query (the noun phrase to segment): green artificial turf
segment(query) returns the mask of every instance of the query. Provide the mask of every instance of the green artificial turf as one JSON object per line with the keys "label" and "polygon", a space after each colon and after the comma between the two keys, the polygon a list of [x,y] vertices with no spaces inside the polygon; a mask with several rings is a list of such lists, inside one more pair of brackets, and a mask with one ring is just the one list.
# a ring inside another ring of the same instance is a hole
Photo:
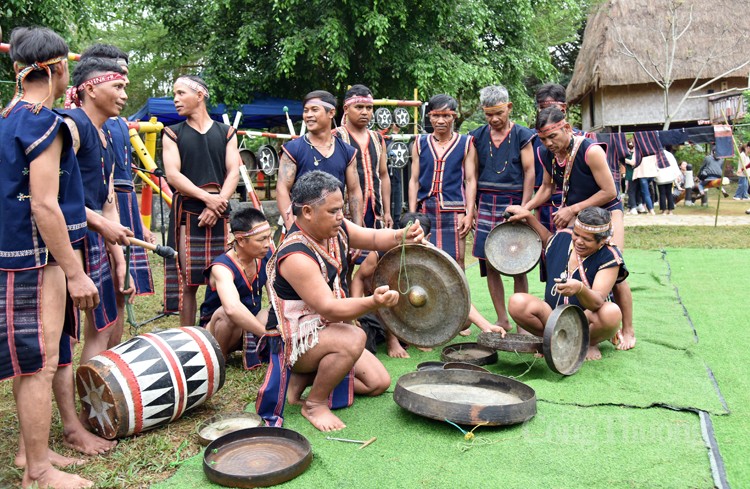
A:
{"label": "green artificial turf", "polygon": [[[400,375],[413,370],[418,362],[439,359],[440,347],[429,353],[410,348],[411,359],[392,359],[380,354],[394,381],[388,392],[376,398],[358,398],[352,407],[336,412],[348,427],[332,436],[364,440],[376,436],[379,440],[361,451],[351,444],[329,441],[302,417],[297,406],[287,406],[285,426],[305,435],[311,442],[315,459],[307,471],[283,487],[316,487],[455,488],[484,486],[523,487],[714,487],[698,416],[694,412],[669,410],[661,406],[693,410],[700,409],[713,413],[723,455],[737,465],[735,478],[748,482],[740,455],[747,452],[745,440],[736,439],[736,451],[725,451],[720,438],[738,433],[734,413],[728,417],[705,369],[710,348],[707,341],[695,342],[693,332],[667,276],[667,265],[658,251],[628,251],[627,256],[636,306],[635,320],[638,343],[634,351],[620,352],[609,346],[602,347],[603,361],[586,363],[577,374],[566,378],[551,372],[542,359],[500,352],[500,362],[489,367],[493,372],[516,376],[536,390],[538,415],[522,425],[502,428],[478,427],[474,444],[467,448],[460,431],[444,422],[429,420],[402,410],[392,399],[393,386]],[[200,454],[186,461],[174,476],[154,488],[211,487],[202,470]],[[477,266],[467,271],[475,305],[488,317],[494,319],[484,280],[479,277]],[[535,271],[530,274],[531,293],[541,293]],[[707,290],[690,281],[685,286],[699,297]],[[686,260],[708,253],[694,250],[684,254]],[[728,368],[739,368],[737,359],[725,362]],[[744,399],[748,396],[746,387],[742,393],[732,393]],[[506,291],[512,288],[512,281],[506,281]],[[720,364],[717,377],[725,372]],[[727,377],[737,374],[728,370]]]}
{"label": "green artificial turf", "polygon": [[728,481],[732,487],[750,487],[750,466],[747,462],[747,456],[750,451],[750,383],[747,376],[750,371],[746,341],[750,323],[750,310],[746,298],[750,288],[750,250],[703,250],[669,249],[666,254],[672,273],[672,282],[677,288],[698,334],[698,352],[710,366],[731,412],[731,416],[712,416],[718,444],[726,466]]}

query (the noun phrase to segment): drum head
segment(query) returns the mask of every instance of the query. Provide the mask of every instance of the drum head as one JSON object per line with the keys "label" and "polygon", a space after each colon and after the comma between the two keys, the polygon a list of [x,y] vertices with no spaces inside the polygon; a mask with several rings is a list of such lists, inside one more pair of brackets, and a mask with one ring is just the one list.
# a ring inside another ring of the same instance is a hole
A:
{"label": "drum head", "polygon": [[545,359],[550,369],[562,375],[573,375],[579,370],[585,358],[589,343],[589,328],[588,321],[582,309],[575,305],[563,305],[557,307],[548,318],[544,331],[544,353]]}
{"label": "drum head", "polygon": [[526,224],[513,222],[503,222],[492,229],[485,240],[485,254],[492,267],[502,274],[512,276],[525,274],[533,269],[539,261],[542,253],[542,242],[538,233]]}
{"label": "drum head", "polygon": [[279,484],[294,478],[306,470],[312,461],[313,455],[309,441],[302,435],[289,429],[272,427],[259,427],[239,430],[219,437],[208,445],[204,453],[203,467],[208,480],[224,486],[246,488],[265,487]]}
{"label": "drum head", "polygon": [[388,251],[379,261],[373,276],[373,283],[375,287],[387,285],[393,290],[401,292],[397,305],[391,308],[382,307],[376,312],[384,325],[398,338],[412,345],[424,347],[433,347],[447,342],[459,333],[468,317],[470,305],[470,294],[467,280],[462,270],[448,254],[432,246],[413,244],[407,244]]}

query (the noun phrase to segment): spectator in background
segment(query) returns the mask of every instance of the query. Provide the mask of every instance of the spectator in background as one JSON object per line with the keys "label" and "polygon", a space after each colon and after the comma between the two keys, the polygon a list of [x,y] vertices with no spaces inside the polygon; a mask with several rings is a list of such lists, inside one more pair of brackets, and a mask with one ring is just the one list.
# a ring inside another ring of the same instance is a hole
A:
{"label": "spectator in background", "polygon": [[671,146],[663,151],[670,165],[665,168],[658,168],[655,180],[658,187],[659,199],[659,206],[661,214],[672,215],[675,205],[672,191],[672,187],[675,181],[682,176],[676,160],[671,151]]}
{"label": "spectator in background", "polygon": [[739,177],[737,190],[734,196],[734,200],[750,200],[750,195],[748,192],[748,175],[750,172],[749,166],[750,166],[750,142],[742,145],[739,149],[738,164],[736,174]]}
{"label": "spectator in background", "polygon": [[[709,183],[722,178],[723,176],[723,161],[716,156],[715,146],[709,155],[705,157],[699,170],[698,175],[699,182],[698,185],[698,193],[701,197],[703,206],[707,206],[707,198],[704,203],[705,188]],[[725,198],[728,196],[727,191],[721,186],[721,191]]]}
{"label": "spectator in background", "polygon": [[630,153],[629,157],[625,157],[625,172],[624,172],[627,185],[627,203],[630,214],[636,215],[640,212],[645,212],[639,186],[633,176],[634,174],[636,157],[633,140],[631,137],[628,141],[628,149]]}
{"label": "spectator in background", "polygon": [[657,160],[655,155],[651,155],[642,158],[640,165],[634,169],[633,180],[639,188],[644,202],[647,209],[648,214],[655,215],[653,200],[650,191],[649,187],[657,175]]}

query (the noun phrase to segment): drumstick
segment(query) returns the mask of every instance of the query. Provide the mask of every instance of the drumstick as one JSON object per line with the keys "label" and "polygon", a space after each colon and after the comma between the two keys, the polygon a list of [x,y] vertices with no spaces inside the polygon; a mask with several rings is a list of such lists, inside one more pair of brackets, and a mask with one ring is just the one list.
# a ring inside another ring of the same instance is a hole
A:
{"label": "drumstick", "polygon": [[286,121],[289,131],[290,135],[296,135],[296,133],[292,122],[290,117],[288,113],[288,109],[289,110],[287,106],[284,106],[283,109],[284,112],[286,117]]}
{"label": "drumstick", "polygon": [[152,251],[158,255],[165,258],[177,258],[177,252],[172,248],[168,246],[157,245],[131,237],[127,239],[129,239],[131,245],[138,246]]}

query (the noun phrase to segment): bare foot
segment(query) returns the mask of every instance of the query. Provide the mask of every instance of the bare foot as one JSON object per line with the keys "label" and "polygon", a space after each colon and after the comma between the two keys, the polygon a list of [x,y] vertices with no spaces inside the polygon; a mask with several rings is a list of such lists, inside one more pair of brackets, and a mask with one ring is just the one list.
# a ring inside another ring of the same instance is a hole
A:
{"label": "bare foot", "polygon": [[410,356],[402,346],[398,339],[395,337],[389,337],[387,341],[387,356],[394,358],[410,358]]}
{"label": "bare foot", "polygon": [[32,478],[28,472],[25,472],[22,481],[22,488],[36,487],[41,488],[68,489],[79,489],[93,487],[94,483],[77,475],[66,473],[59,470],[53,467],[51,467],[42,473],[37,477]]}
{"label": "bare foot", "polygon": [[81,425],[80,429],[64,430],[64,435],[63,442],[64,446],[77,451],[86,455],[102,455],[112,450],[117,445],[117,441],[111,440],[107,440],[87,431]]}
{"label": "bare foot", "polygon": [[517,332],[517,334],[526,334],[530,335],[531,333],[526,330],[519,325],[516,326]]}
{"label": "bare foot", "polygon": [[636,342],[636,338],[633,332],[626,332],[620,331],[616,334],[619,338],[619,342],[616,346],[617,350],[622,350],[622,351],[631,349],[635,346]]}
{"label": "bare foot", "polygon": [[419,350],[423,352],[429,352],[433,351],[433,348],[429,347],[415,347]]}
{"label": "bare foot", "polygon": [[500,333],[503,338],[506,336],[507,329],[501,326],[496,324],[493,324],[483,328],[479,328],[484,332]]}
{"label": "bare foot", "polygon": [[471,329],[469,328],[468,328],[461,330],[459,333],[459,335],[463,336],[467,336],[471,335]]}
{"label": "bare foot", "polygon": [[338,417],[334,415],[328,407],[327,402],[318,403],[307,400],[302,405],[301,414],[315,427],[321,431],[325,432],[342,430],[346,426]]}
{"label": "bare foot", "polygon": [[[51,449],[48,449],[48,458],[52,465],[57,467],[76,466],[82,465],[86,463],[86,459],[67,457],[59,454]],[[16,455],[14,462],[17,467],[21,468],[25,468],[26,464],[26,456],[25,451],[21,446]]]}
{"label": "bare foot", "polygon": [[303,405],[303,400],[302,395],[305,389],[310,385],[311,385],[314,378],[314,374],[304,374],[292,372],[289,380],[287,394],[287,402],[292,405]]}
{"label": "bare foot", "polygon": [[600,360],[602,357],[602,355],[598,346],[599,345],[592,345],[594,346],[589,346],[588,349],[585,359],[587,361]]}

